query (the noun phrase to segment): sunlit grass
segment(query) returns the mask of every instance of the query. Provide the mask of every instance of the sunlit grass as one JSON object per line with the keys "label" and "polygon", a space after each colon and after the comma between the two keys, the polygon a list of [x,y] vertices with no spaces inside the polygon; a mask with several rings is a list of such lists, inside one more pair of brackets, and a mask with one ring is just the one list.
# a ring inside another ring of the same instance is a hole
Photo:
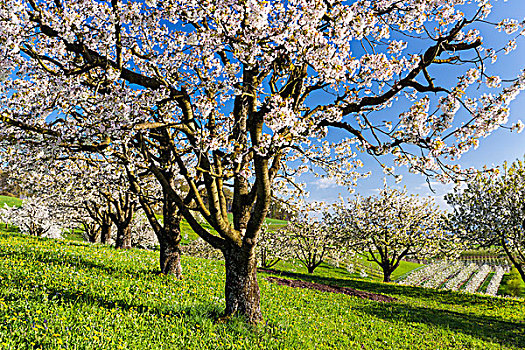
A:
{"label": "sunlit grass", "polygon": [[265,273],[259,275],[265,324],[253,329],[237,318],[225,323],[217,321],[224,304],[223,293],[224,268],[221,262],[184,257],[182,261],[185,277],[182,281],[156,274],[158,252],[139,250],[118,251],[109,247],[78,242],[46,240],[9,233],[0,233],[0,349],[294,349],[478,349],[525,348],[524,303],[519,301],[380,283],[356,279],[342,269],[321,268],[312,276],[299,271],[287,273],[290,277],[384,293],[398,298],[399,302],[387,304],[357,299],[349,296],[278,286],[265,280]]}

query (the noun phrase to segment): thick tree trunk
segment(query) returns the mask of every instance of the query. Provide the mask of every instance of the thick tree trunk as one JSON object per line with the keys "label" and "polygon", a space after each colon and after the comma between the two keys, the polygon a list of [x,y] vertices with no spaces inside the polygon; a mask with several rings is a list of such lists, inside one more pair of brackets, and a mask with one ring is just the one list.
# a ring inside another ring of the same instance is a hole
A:
{"label": "thick tree trunk", "polygon": [[391,282],[391,273],[384,273],[383,283],[384,282]]}
{"label": "thick tree trunk", "polygon": [[102,224],[100,228],[101,232],[100,238],[100,242],[103,244],[107,244],[108,243],[111,236],[111,221],[110,223]]}
{"label": "thick tree trunk", "polygon": [[392,270],[390,267],[382,267],[383,271],[383,282],[391,282],[391,278]]}
{"label": "thick tree trunk", "polygon": [[316,266],[307,266],[307,269],[309,274],[313,274],[314,270],[315,270]]}
{"label": "thick tree trunk", "polygon": [[237,247],[224,249],[223,253],[225,260],[226,275],[225,286],[225,295],[226,303],[225,316],[230,316],[237,315],[245,317],[248,322],[253,323],[258,323],[263,321],[262,314],[260,308],[260,293],[257,279],[256,268],[256,258],[254,252],[246,252]]}
{"label": "thick tree trunk", "polygon": [[161,273],[174,276],[178,279],[182,279],[181,252],[178,241],[172,238],[176,238],[172,236],[165,237],[159,236],[160,252],[160,269]]}
{"label": "thick tree trunk", "polygon": [[176,205],[174,202],[170,200],[168,193],[164,193],[163,213],[164,217],[163,228],[159,228],[158,237],[160,245],[160,265],[161,273],[172,275],[179,279],[182,279],[181,254],[180,245],[181,238],[180,223],[182,218]]}
{"label": "thick tree trunk", "polygon": [[127,249],[131,248],[131,228],[129,224],[125,225],[123,224],[117,226],[117,236],[115,246],[116,249]]}

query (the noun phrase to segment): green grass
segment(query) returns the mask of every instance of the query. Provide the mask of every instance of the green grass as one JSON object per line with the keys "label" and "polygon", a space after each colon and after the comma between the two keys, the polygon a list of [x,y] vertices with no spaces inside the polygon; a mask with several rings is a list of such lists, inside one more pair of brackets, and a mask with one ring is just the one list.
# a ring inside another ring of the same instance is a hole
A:
{"label": "green grass", "polygon": [[[498,295],[506,296],[511,294],[507,291],[507,285],[510,279],[512,279],[516,278],[516,277],[509,273],[508,273],[503,276],[501,283],[501,285],[498,291]],[[525,297],[525,284],[521,279],[521,277],[518,277],[519,283],[521,286],[521,292],[522,290],[520,297]]]}
{"label": "green grass", "polygon": [[13,206],[17,206],[17,207],[21,206],[22,202],[22,200],[18,198],[7,196],[0,196],[0,208],[3,208],[5,204],[12,207]]}
{"label": "green grass", "polygon": [[117,251],[109,247],[78,242],[46,240],[13,233],[0,233],[0,349],[333,349],[517,349],[525,347],[525,304],[521,301],[359,280],[341,270],[323,267],[312,276],[300,272],[286,272],[287,276],[318,282],[351,287],[391,295],[397,298],[398,302],[386,304],[346,296],[275,285],[265,279],[266,274],[259,274],[265,324],[252,328],[236,318],[224,324],[216,320],[224,305],[223,285],[224,268],[221,262],[184,257],[182,261],[185,279],[179,280],[156,274],[158,252],[139,250]]}
{"label": "green grass", "polygon": [[[355,262],[356,264],[355,268],[356,272],[360,272],[362,268],[368,275],[372,280],[383,281],[383,273],[381,269],[377,263],[369,261],[368,258],[369,254],[365,255],[358,255]],[[422,264],[412,262],[402,261],[398,267],[391,275],[391,280],[395,281],[400,278],[403,277],[411,271],[422,266]]]}

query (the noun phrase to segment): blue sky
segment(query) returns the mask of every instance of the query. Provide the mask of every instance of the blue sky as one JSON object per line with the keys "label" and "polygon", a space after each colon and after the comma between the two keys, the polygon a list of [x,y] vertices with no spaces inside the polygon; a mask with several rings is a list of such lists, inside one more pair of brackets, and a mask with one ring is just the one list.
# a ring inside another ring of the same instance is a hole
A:
{"label": "blue sky", "polygon": [[[521,134],[500,128],[487,137],[480,140],[479,148],[470,150],[457,163],[464,167],[482,168],[485,164],[489,166],[502,164],[505,160],[511,162],[518,158],[523,158],[525,154],[525,131]],[[395,172],[403,175],[403,181],[396,185],[393,178],[387,178],[388,184],[397,188],[407,186],[408,192],[435,196],[437,203],[444,209],[448,209],[447,205],[442,196],[453,189],[453,184],[446,185],[431,181],[434,194],[430,189],[424,176],[411,174],[404,168],[398,168]],[[509,79],[515,77],[525,66],[525,37],[521,37],[518,41],[518,49],[507,56],[502,54],[498,56],[498,60],[491,68],[493,73],[500,75],[502,79]],[[331,181],[316,179],[306,176],[300,180],[307,181],[311,200],[335,201],[339,195],[346,197],[352,196],[343,188]],[[364,154],[359,154],[359,158],[365,163],[363,171],[372,171],[372,175],[366,179],[360,180],[355,192],[363,195],[371,195],[376,193],[383,185],[384,174],[374,159]],[[525,20],[525,0],[513,0],[501,1],[495,2],[493,12],[488,20],[498,21],[504,18],[514,18],[520,21]],[[525,122],[525,91],[511,104],[511,115],[508,122],[509,126],[521,119]],[[510,39],[511,37],[493,30],[485,32],[481,30],[486,46],[496,45],[500,47],[506,38]],[[446,77],[439,77],[446,80],[456,80],[457,73],[450,71]],[[330,138],[335,139],[342,136],[341,132],[330,132]]]}

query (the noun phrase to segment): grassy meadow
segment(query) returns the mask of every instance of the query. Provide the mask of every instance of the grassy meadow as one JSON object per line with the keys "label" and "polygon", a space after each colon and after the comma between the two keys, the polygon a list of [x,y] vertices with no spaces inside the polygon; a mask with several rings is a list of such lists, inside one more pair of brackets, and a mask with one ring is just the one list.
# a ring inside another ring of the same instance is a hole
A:
{"label": "grassy meadow", "polygon": [[144,250],[117,251],[109,247],[65,240],[59,241],[30,237],[11,232],[1,232],[0,237],[0,349],[348,349],[517,349],[525,347],[525,305],[523,301],[379,283],[371,280],[360,280],[342,270],[324,266],[310,276],[300,271],[285,273],[287,277],[349,287],[391,295],[399,300],[388,304],[342,295],[276,285],[265,280],[268,274],[259,273],[265,323],[255,328],[235,319],[223,323],[218,319],[224,303],[223,290],[223,262],[183,257],[184,280],[179,280],[156,274],[158,253]]}
{"label": "grassy meadow", "polygon": [[7,196],[0,196],[0,208],[7,204],[9,206],[17,206],[17,207],[21,206],[22,202],[22,200],[18,198]]}
{"label": "grassy meadow", "polygon": [[[223,322],[219,318],[224,305],[224,267],[222,262],[184,256],[182,262],[185,276],[183,280],[157,274],[158,252],[135,249],[119,251],[107,246],[81,242],[79,232],[67,234],[64,240],[52,240],[20,235],[14,227],[0,229],[0,349],[502,349],[525,349],[525,303],[521,300],[500,298],[380,283],[382,277],[375,264],[370,264],[364,255],[356,261],[355,273],[350,273],[344,268],[323,264],[310,275],[297,261],[281,261],[271,270],[258,273],[265,323],[256,327],[250,326],[238,319]],[[393,296],[398,300],[392,304],[360,299],[350,296],[276,285],[265,279],[271,275],[357,289]],[[404,261],[393,276],[394,280],[421,265]],[[181,226],[185,244],[198,237],[184,221]],[[9,197],[0,197],[0,204],[20,205],[20,200]],[[269,219],[270,229],[286,225],[284,221]],[[361,270],[367,273],[366,277],[359,276]]]}

